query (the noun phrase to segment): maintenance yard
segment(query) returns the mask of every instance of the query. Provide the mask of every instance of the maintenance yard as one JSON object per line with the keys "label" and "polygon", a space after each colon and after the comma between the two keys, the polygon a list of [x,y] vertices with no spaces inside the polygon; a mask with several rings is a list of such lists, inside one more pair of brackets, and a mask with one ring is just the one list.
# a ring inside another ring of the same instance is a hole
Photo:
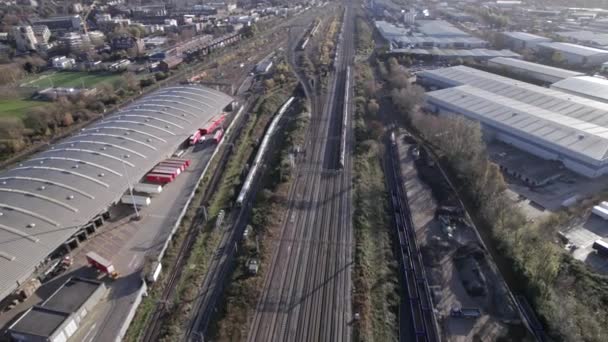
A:
{"label": "maintenance yard", "polygon": [[405,183],[409,204],[429,283],[432,290],[436,314],[442,338],[448,341],[492,341],[506,335],[520,340],[526,333],[511,295],[493,261],[481,242],[474,228],[467,218],[454,194],[432,159],[428,158],[425,150],[419,151],[413,141],[407,141],[402,137],[397,138],[402,177]]}

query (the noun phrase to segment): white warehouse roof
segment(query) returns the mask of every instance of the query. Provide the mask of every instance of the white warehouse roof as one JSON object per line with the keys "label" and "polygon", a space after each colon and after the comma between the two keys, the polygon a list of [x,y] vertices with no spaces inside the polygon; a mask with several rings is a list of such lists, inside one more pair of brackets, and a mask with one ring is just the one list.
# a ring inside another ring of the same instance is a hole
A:
{"label": "white warehouse roof", "polygon": [[523,41],[534,42],[550,42],[553,40],[552,39],[545,37],[532,34],[524,32],[503,32],[503,36],[504,35],[510,38]]}
{"label": "white warehouse roof", "polygon": [[430,102],[447,106],[457,112],[493,125],[510,133],[524,138],[529,135],[528,139],[547,148],[559,146],[558,152],[589,165],[599,166],[608,163],[608,104],[559,91],[538,86],[463,66],[420,72],[417,76],[421,83],[438,86],[446,89],[427,93]]}
{"label": "white warehouse roof", "polygon": [[580,56],[588,57],[598,55],[608,55],[608,50],[599,49],[580,45],[576,44],[557,42],[548,42],[546,43],[540,43],[539,46],[553,50]]}
{"label": "white warehouse roof", "polygon": [[557,78],[565,79],[566,78],[585,75],[583,73],[574,71],[560,68],[553,67],[545,65],[512,58],[497,57],[488,61],[505,67],[510,68],[518,69],[524,71],[528,71],[532,73],[542,74]]}
{"label": "white warehouse roof", "polygon": [[476,120],[496,129],[502,130],[519,137],[553,149],[578,160],[585,156],[587,162],[593,161],[599,164],[605,162],[608,156],[608,107],[590,112],[583,108],[568,115],[548,109],[550,107],[539,104],[539,106],[530,105],[520,101],[472,86],[465,85],[457,87],[440,90],[427,93],[427,101],[433,104],[437,104]]}
{"label": "white warehouse roof", "polygon": [[164,88],[144,97],[53,145],[47,150],[36,154],[19,165],[0,174],[0,299],[8,295],[30,276],[38,265],[51,253],[59,247],[83,226],[118,201],[128,187],[127,176],[133,183],[137,181],[156,164],[173,153],[193,131],[221,112],[233,100],[228,95],[200,86],[189,85]]}
{"label": "white warehouse roof", "polygon": [[429,36],[440,37],[469,37],[470,35],[459,29],[450,23],[446,21],[442,20],[416,20],[416,25],[418,26],[418,30],[425,35]]}
{"label": "white warehouse roof", "polygon": [[568,78],[553,84],[551,88],[588,98],[608,103],[608,79],[591,76],[582,76],[576,77]]}

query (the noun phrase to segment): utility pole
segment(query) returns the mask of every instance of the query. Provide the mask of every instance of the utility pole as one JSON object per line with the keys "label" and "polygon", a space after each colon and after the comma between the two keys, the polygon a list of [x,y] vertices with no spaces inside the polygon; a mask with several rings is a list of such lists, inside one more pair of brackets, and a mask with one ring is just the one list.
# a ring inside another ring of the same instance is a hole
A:
{"label": "utility pole", "polygon": [[[134,210],[136,215],[136,219],[139,219],[140,217],[138,209],[134,199],[133,189],[128,172],[126,168],[125,162],[123,159],[122,164],[125,175],[126,176],[130,194],[133,205]],[[130,155],[126,155],[123,157],[128,158],[129,156]]]}

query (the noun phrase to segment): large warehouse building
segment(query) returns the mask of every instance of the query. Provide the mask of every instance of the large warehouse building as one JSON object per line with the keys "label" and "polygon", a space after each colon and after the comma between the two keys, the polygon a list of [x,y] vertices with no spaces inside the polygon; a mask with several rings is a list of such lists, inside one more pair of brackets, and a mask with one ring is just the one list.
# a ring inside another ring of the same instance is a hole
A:
{"label": "large warehouse building", "polygon": [[552,39],[524,32],[503,32],[502,35],[506,46],[512,49],[518,50],[529,49],[533,50],[537,48],[538,44],[552,41]]}
{"label": "large warehouse building", "polygon": [[541,82],[551,84],[571,77],[582,76],[585,74],[583,73],[569,70],[526,61],[520,59],[510,58],[498,57],[488,61],[488,66],[492,67],[499,71],[505,71],[514,74]]}
{"label": "large warehouse building", "polygon": [[174,153],[195,129],[203,125],[232,102],[231,96],[200,86],[188,85],[164,88],[142,98],[52,146],[48,150],[34,155],[29,159],[0,174],[0,275],[0,300],[8,296],[36,273],[52,253],[61,248],[78,234],[89,228],[91,221],[96,220],[120,199],[128,187],[129,182],[136,183],[156,164]]}
{"label": "large warehouse building", "polygon": [[598,101],[608,103],[608,79],[592,76],[582,76],[578,77],[574,77],[565,79],[559,82],[554,83],[551,88],[572,94],[584,97]]}
{"label": "large warehouse building", "polygon": [[561,161],[567,168],[588,177],[595,177],[608,173],[608,104],[555,90],[549,89],[467,67],[458,66],[454,67],[422,72],[418,76],[419,82],[424,85],[443,89],[427,93],[427,107],[435,112],[444,114],[457,113],[480,122],[488,135],[545,159]]}
{"label": "large warehouse building", "polygon": [[553,59],[557,58],[561,59],[562,63],[572,66],[585,67],[594,67],[602,65],[604,62],[608,61],[608,50],[599,49],[575,44],[558,42],[551,42],[549,43],[542,43],[538,44],[538,49],[549,57]]}

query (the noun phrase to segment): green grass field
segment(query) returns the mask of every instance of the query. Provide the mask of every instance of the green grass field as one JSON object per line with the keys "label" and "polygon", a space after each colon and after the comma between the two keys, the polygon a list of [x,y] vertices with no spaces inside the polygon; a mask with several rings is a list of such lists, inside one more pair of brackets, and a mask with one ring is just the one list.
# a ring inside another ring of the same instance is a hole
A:
{"label": "green grass field", "polygon": [[54,86],[57,87],[71,87],[75,88],[84,86],[88,88],[93,87],[101,83],[111,83],[122,76],[119,74],[89,73],[85,72],[74,72],[70,71],[68,72],[58,72],[40,75],[38,78],[30,82],[27,82],[21,85],[41,88],[45,88]]}
{"label": "green grass field", "polygon": [[44,105],[46,102],[38,101],[34,101],[19,99],[12,99],[8,100],[0,100],[0,117],[11,117],[22,118],[29,109],[38,106]]}

